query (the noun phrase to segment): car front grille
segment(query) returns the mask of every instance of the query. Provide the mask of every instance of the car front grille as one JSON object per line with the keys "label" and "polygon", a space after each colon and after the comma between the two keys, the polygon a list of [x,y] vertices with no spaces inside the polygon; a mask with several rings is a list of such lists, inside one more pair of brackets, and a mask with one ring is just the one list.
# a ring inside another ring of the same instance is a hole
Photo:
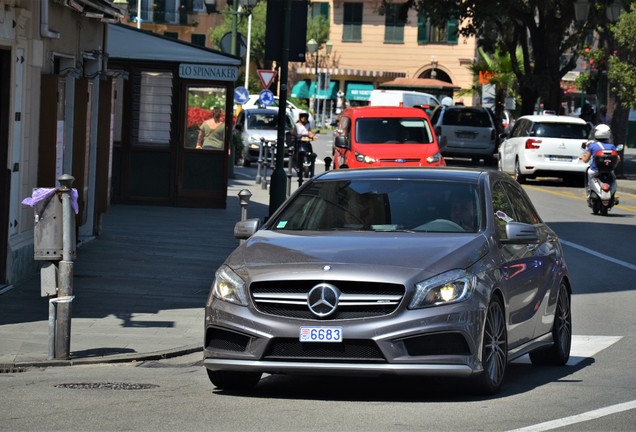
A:
{"label": "car front grille", "polygon": [[[324,320],[357,319],[385,316],[394,312],[404,297],[405,289],[403,285],[396,284],[374,283],[351,281],[327,281],[339,289],[341,293],[336,311]],[[326,281],[310,280],[302,280],[298,281],[272,281],[251,283],[250,292],[257,310],[270,315],[298,319],[318,319],[309,309],[307,299],[308,294],[313,287]]]}
{"label": "car front grille", "polygon": [[378,348],[375,342],[367,340],[358,340],[352,339],[342,343],[301,343],[298,339],[284,338],[277,338],[272,340],[262,360],[277,361],[309,361],[307,360],[326,362],[345,362],[349,361],[353,362],[386,363],[386,360]]}

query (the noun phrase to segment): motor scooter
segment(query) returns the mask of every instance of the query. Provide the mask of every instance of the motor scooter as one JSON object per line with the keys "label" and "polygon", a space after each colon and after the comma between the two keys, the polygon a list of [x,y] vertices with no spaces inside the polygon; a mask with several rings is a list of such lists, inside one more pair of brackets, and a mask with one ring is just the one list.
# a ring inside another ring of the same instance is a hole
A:
{"label": "motor scooter", "polygon": [[[589,166],[586,172],[586,192],[588,205],[592,210],[593,214],[599,214],[606,216],[613,206],[619,204],[619,200],[616,195],[617,185],[617,181],[614,171],[619,162],[619,158],[618,153],[623,150],[623,145],[619,144],[616,150],[601,150],[592,155],[594,159],[595,164],[598,169],[598,174],[590,176],[590,171]],[[583,144],[582,148],[586,148],[586,144]]]}
{"label": "motor scooter", "polygon": [[302,183],[303,178],[313,178],[315,171],[315,160],[317,156],[313,151],[311,140],[308,136],[303,136],[296,140],[294,151],[294,162],[295,168],[298,174],[298,179],[299,183]]}

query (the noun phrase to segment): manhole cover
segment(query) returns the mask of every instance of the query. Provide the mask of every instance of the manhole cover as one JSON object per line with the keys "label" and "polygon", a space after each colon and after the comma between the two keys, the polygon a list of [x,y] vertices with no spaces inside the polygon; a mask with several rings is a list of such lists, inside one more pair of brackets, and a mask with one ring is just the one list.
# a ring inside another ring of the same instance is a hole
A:
{"label": "manhole cover", "polygon": [[56,388],[62,388],[84,390],[144,390],[158,387],[160,386],[152,384],[134,383],[111,383],[108,382],[104,383],[68,383],[55,385]]}

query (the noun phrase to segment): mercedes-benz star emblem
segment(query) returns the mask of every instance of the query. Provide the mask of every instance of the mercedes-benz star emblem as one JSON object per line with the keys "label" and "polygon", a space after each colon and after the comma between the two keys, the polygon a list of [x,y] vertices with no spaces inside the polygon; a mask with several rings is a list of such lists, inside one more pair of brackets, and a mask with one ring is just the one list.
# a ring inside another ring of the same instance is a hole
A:
{"label": "mercedes-benz star emblem", "polygon": [[309,292],[307,298],[307,303],[311,312],[318,317],[323,318],[332,314],[336,311],[341,293],[339,289],[332,285],[327,283],[320,283],[312,288]]}

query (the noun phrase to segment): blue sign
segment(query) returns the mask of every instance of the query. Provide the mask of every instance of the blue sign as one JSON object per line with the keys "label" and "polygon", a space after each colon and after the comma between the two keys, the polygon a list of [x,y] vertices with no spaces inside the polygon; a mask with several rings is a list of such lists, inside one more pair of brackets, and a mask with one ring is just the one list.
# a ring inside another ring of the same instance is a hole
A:
{"label": "blue sign", "polygon": [[268,106],[270,105],[275,101],[273,92],[267,89],[266,90],[262,90],[259,94],[260,101],[263,105]]}
{"label": "blue sign", "polygon": [[234,89],[234,99],[237,104],[242,104],[246,103],[249,99],[249,94],[248,90],[244,87],[241,86]]}

